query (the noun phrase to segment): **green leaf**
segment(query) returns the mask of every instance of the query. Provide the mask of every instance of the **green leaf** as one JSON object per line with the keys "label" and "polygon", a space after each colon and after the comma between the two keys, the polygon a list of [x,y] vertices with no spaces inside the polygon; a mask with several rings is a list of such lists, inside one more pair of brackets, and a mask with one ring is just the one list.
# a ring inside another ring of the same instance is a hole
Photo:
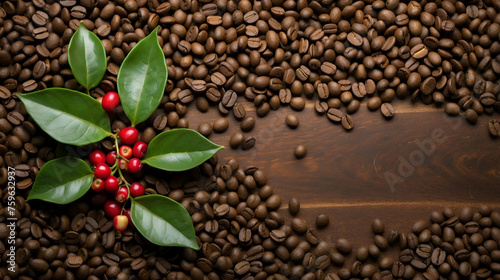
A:
{"label": "green leaf", "polygon": [[177,202],[167,197],[159,195],[146,195],[131,200],[131,215],[132,221],[135,226],[144,237],[151,242],[157,245],[164,246],[178,246],[191,248],[198,250],[199,248],[197,243],[194,228],[189,213]]}
{"label": "green leaf", "polygon": [[102,79],[106,71],[107,65],[106,55],[104,47],[99,38],[93,33],[89,31],[80,22],[80,25],[72,37],[68,47],[68,61],[74,76],[79,83],[88,90],[92,89],[98,85]]}
{"label": "green leaf", "polygon": [[117,85],[118,91],[124,111],[127,116],[131,121],[133,126],[148,119],[153,112],[159,105],[164,92],[167,80],[167,69],[164,54],[159,44],[157,36],[157,28],[135,46],[129,53],[124,60],[119,70],[117,78]]}
{"label": "green leaf", "polygon": [[63,143],[80,146],[100,141],[104,138],[111,135],[111,129],[108,116],[99,102],[89,96],[79,92],[62,88],[50,88],[35,92],[17,95],[25,105],[27,111],[39,126],[47,133],[56,140]]}
{"label": "green leaf", "polygon": [[154,138],[148,146],[146,155],[142,162],[151,166],[168,171],[184,171],[196,167],[211,157],[224,147],[213,143],[196,131],[189,129],[180,128],[161,133]]}
{"label": "green leaf", "polygon": [[58,204],[67,204],[74,201],[82,196],[88,191],[91,186],[93,178],[93,173],[89,166],[82,160],[74,157],[64,157],[62,158],[54,159],[44,164],[37,175],[35,181],[29,194],[27,200],[37,199]]}

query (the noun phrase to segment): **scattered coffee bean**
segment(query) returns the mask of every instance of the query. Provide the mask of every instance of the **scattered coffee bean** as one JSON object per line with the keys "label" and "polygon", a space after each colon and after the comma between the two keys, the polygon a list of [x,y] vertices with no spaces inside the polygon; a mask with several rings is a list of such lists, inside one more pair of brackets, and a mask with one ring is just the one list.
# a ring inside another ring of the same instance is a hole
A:
{"label": "scattered coffee bean", "polygon": [[227,118],[219,118],[215,120],[213,126],[213,131],[217,133],[222,133],[226,131],[229,125]]}
{"label": "scattered coffee bean", "polygon": [[329,216],[325,214],[319,214],[316,218],[316,227],[321,229],[327,227],[329,223]]}
{"label": "scattered coffee bean", "polygon": [[291,128],[293,129],[298,127],[299,123],[299,119],[296,115],[290,114],[288,115],[287,115],[285,119],[285,123]]}
{"label": "scattered coffee bean", "polygon": [[306,146],[301,144],[302,145],[298,145],[295,149],[294,154],[297,159],[301,159],[304,158],[307,153],[307,148]]}
{"label": "scattered coffee bean", "polygon": [[289,211],[291,215],[297,215],[299,213],[300,207],[300,203],[298,199],[296,198],[291,198],[288,203]]}

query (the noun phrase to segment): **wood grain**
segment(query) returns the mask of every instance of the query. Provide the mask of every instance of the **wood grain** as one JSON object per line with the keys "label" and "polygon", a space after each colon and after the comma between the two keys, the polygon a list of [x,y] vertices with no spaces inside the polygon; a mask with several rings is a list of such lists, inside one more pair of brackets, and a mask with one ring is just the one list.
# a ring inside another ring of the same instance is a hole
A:
{"label": "wood grain", "polygon": [[[457,209],[466,206],[475,206],[484,203],[496,208],[500,207],[500,163],[499,150],[500,140],[494,140],[489,136],[486,125],[491,116],[481,116],[477,125],[470,125],[461,117],[448,117],[441,108],[403,101],[393,102],[396,112],[395,118],[387,122],[379,112],[369,112],[365,105],[354,115],[355,127],[351,132],[347,132],[340,126],[332,123],[324,116],[316,115],[312,101],[308,101],[306,108],[299,113],[285,107],[269,113],[265,118],[257,118],[256,128],[245,135],[255,137],[257,141],[255,147],[249,151],[235,150],[227,148],[219,154],[222,159],[232,157],[239,159],[242,166],[256,166],[265,171],[274,190],[284,200],[281,212],[288,216],[287,203],[290,198],[297,197],[301,202],[301,211],[298,216],[305,218],[312,227],[317,214],[324,213],[330,215],[331,225],[320,233],[322,238],[333,241],[341,237],[349,238],[355,246],[368,245],[372,237],[370,230],[371,221],[378,217],[384,219],[387,228],[398,228],[403,231],[408,231],[417,219],[427,219],[432,211],[450,207]],[[221,115],[214,109],[206,113],[201,113],[192,105],[187,117],[194,130],[201,121],[212,122]],[[232,133],[240,130],[238,122],[229,113],[230,127],[224,134],[212,134],[209,139],[227,147]],[[296,114],[300,120],[299,128],[291,130],[284,123],[285,116],[290,113]],[[303,160],[294,159],[293,151],[298,144],[305,144],[309,152]],[[245,106],[249,115],[256,116],[253,104],[246,102]]]}

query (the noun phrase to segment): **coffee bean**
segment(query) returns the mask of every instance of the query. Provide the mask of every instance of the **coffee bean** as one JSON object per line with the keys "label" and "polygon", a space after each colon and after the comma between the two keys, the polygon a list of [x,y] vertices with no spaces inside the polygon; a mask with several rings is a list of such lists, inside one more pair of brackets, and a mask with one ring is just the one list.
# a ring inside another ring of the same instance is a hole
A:
{"label": "coffee bean", "polygon": [[378,219],[374,219],[372,223],[372,229],[373,233],[378,234],[383,234],[385,230],[385,226],[382,220]]}
{"label": "coffee bean", "polygon": [[296,198],[291,198],[288,203],[289,211],[291,215],[297,215],[300,209],[300,203],[298,199]]}
{"label": "coffee bean", "polygon": [[299,97],[293,97],[292,99],[291,97],[290,106],[291,108],[297,111],[300,111],[304,109],[305,107],[305,100],[303,98]]}
{"label": "coffee bean", "polygon": [[351,32],[347,35],[347,39],[349,43],[357,47],[360,47],[363,43],[363,41],[362,36],[355,32]]}
{"label": "coffee bean", "polygon": [[255,118],[251,116],[245,116],[240,123],[240,127],[242,131],[247,132],[251,131],[255,125]]}
{"label": "coffee bean", "polygon": [[488,122],[488,129],[490,133],[491,136],[496,137],[500,136],[500,120],[497,120],[493,119]]}
{"label": "coffee bean", "polygon": [[292,229],[299,234],[304,234],[307,230],[307,224],[305,220],[300,218],[293,218],[292,221]]}
{"label": "coffee bean", "polygon": [[395,115],[395,111],[393,107],[390,103],[383,103],[380,108],[382,115],[387,118],[391,118]]}
{"label": "coffee bean", "polygon": [[294,154],[297,159],[301,159],[304,158],[307,153],[307,148],[306,146],[301,144],[302,145],[298,145],[295,149]]}
{"label": "coffee bean", "polygon": [[327,113],[327,115],[328,119],[332,121],[332,122],[339,123],[341,122],[343,117],[344,117],[344,113],[340,110],[335,108],[330,108]]}
{"label": "coffee bean", "polygon": [[236,119],[241,119],[245,117],[246,115],[246,111],[244,106],[243,103],[239,103],[239,102],[235,104],[233,108],[233,115],[234,115]]}
{"label": "coffee bean", "polygon": [[346,239],[341,238],[337,240],[335,244],[335,248],[341,253],[346,255],[351,253],[352,249],[352,246],[350,242]]}
{"label": "coffee bean", "polygon": [[325,214],[319,214],[316,218],[316,226],[321,229],[327,227],[329,223],[329,216]]}
{"label": "coffee bean", "polygon": [[455,103],[450,103],[452,102],[445,104],[445,111],[448,115],[453,116],[454,116],[458,115],[460,111],[460,107]]}
{"label": "coffee bean", "polygon": [[281,201],[282,203],[280,196],[273,194],[267,199],[266,204],[267,208],[270,210],[277,210],[281,205]]}
{"label": "coffee bean", "polygon": [[469,123],[473,124],[477,123],[478,117],[478,116],[477,112],[472,109],[467,109],[465,112],[465,118]]}
{"label": "coffee bean", "polygon": [[344,115],[342,118],[341,122],[344,129],[348,131],[353,129],[354,127],[354,121],[353,121],[351,116],[349,115]]}
{"label": "coffee bean", "polygon": [[213,124],[213,131],[217,133],[222,133],[226,131],[229,125],[229,123],[227,119],[225,118],[219,118],[215,120]]}
{"label": "coffee bean", "polygon": [[245,136],[241,133],[239,132],[237,132],[233,134],[230,139],[230,144],[231,148],[235,149],[241,145],[245,140]]}
{"label": "coffee bean", "polygon": [[250,263],[247,261],[241,261],[235,265],[234,270],[238,275],[245,275],[250,269]]}
{"label": "coffee bean", "polygon": [[291,128],[293,129],[299,126],[299,120],[297,116],[292,114],[288,114],[285,119],[285,123]]}
{"label": "coffee bean", "polygon": [[256,143],[256,139],[253,137],[249,137],[245,139],[242,144],[242,149],[244,150],[248,150],[254,147],[255,143]]}

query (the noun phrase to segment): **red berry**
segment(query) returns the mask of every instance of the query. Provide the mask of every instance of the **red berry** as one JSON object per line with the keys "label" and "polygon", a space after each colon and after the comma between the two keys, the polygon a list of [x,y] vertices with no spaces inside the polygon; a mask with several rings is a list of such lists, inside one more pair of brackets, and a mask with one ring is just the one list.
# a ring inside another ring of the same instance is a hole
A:
{"label": "red berry", "polygon": [[138,173],[142,168],[142,164],[140,160],[136,158],[133,158],[129,160],[128,165],[128,171],[131,173]]}
{"label": "red berry", "polygon": [[120,203],[124,203],[128,198],[129,196],[129,192],[127,188],[125,187],[120,187],[116,193],[115,196],[116,201]]}
{"label": "red berry", "polygon": [[138,131],[136,128],[132,127],[127,127],[119,131],[119,136],[122,142],[127,145],[133,145],[136,141],[137,143],[138,135]]}
{"label": "red berry", "polygon": [[105,188],[108,193],[114,193],[118,190],[119,186],[119,184],[117,179],[115,176],[111,175],[105,181]]}
{"label": "red berry", "polygon": [[109,166],[107,164],[103,163],[100,163],[96,165],[96,168],[94,172],[95,177],[105,180],[107,178],[111,175],[111,170]]}
{"label": "red berry", "polygon": [[124,215],[128,218],[128,226],[133,227],[131,228],[135,228],[135,224],[134,226],[131,216],[131,209],[129,208],[125,210],[123,214]]}
{"label": "red berry", "polygon": [[132,148],[126,145],[122,145],[119,150],[120,155],[125,158],[128,159],[130,159],[132,156],[133,151]]}
{"label": "red berry", "polygon": [[116,109],[120,102],[120,100],[119,95],[115,92],[107,92],[102,99],[102,106],[104,110],[108,112],[112,112],[115,108]]}
{"label": "red berry", "polygon": [[105,204],[105,203],[108,199],[107,194],[106,194],[103,192],[97,192],[99,193],[94,193],[91,198],[91,204],[95,207],[100,207]]}
{"label": "red berry", "polygon": [[133,148],[133,156],[136,158],[143,159],[146,154],[148,145],[144,142],[140,141],[136,143]]}
{"label": "red berry", "polygon": [[128,223],[128,218],[124,215],[118,215],[113,218],[113,225],[116,231],[122,232],[126,230]]}
{"label": "red berry", "polygon": [[94,150],[89,156],[89,160],[90,160],[92,164],[96,165],[100,163],[104,163],[106,158],[104,153],[102,151],[98,150]]}
{"label": "red berry", "polygon": [[120,215],[122,206],[117,202],[112,200],[108,200],[105,204],[104,206],[104,210],[107,216],[111,218],[113,218],[118,215]]}
{"label": "red berry", "polygon": [[98,178],[94,180],[91,186],[92,189],[97,192],[100,192],[105,190],[105,181],[99,178]]}
{"label": "red berry", "polygon": [[138,182],[134,182],[130,187],[130,194],[132,197],[136,197],[141,196],[145,194],[145,190],[144,186],[140,183]]}
{"label": "red berry", "polygon": [[111,166],[113,166],[116,162],[117,155],[116,151],[113,151],[109,153],[106,156],[106,163]]}
{"label": "red berry", "polygon": [[119,159],[118,164],[119,168],[122,170],[127,170],[128,166],[128,162],[124,159]]}

